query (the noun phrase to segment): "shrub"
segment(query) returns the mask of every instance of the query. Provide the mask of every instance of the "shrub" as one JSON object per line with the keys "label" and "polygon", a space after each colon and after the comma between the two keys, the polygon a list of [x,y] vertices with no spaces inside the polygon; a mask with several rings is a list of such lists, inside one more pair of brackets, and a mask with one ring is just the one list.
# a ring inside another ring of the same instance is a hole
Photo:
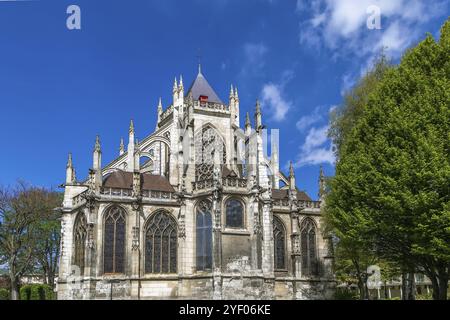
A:
{"label": "shrub", "polygon": [[20,300],[30,300],[31,294],[31,285],[23,285],[25,286],[21,286],[19,293],[20,297]]}
{"label": "shrub", "polygon": [[431,292],[429,293],[417,294],[416,296],[416,300],[432,300],[432,296]]}
{"label": "shrub", "polygon": [[355,291],[350,290],[346,288],[337,288],[335,292],[335,299],[338,300],[358,300],[359,298],[359,294]]}
{"label": "shrub", "polygon": [[54,293],[51,287],[52,286],[41,284],[32,284],[30,285],[25,285],[21,287],[20,292],[20,299],[23,300],[54,300]]}
{"label": "shrub", "polygon": [[0,288],[0,300],[10,300],[10,294],[8,290],[4,288]]}

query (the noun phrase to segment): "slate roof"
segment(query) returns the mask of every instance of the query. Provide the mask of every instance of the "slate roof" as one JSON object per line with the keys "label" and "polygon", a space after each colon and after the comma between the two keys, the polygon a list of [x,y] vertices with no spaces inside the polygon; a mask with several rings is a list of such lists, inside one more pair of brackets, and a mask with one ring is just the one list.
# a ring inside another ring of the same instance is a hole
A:
{"label": "slate roof", "polygon": [[[141,173],[141,186],[142,190],[162,191],[169,192],[176,192],[172,186],[166,177],[158,175],[154,175],[147,173]],[[106,176],[103,180],[103,187],[109,188],[113,188],[132,189],[133,181],[133,172],[127,172],[120,170],[118,170]]]}
{"label": "slate roof", "polygon": [[208,96],[208,101],[211,102],[219,103],[223,104],[223,103],[209,84],[208,82],[201,72],[199,72],[195,80],[194,80],[186,94],[186,98],[191,92],[194,100],[199,100],[199,96],[204,95],[204,96]]}

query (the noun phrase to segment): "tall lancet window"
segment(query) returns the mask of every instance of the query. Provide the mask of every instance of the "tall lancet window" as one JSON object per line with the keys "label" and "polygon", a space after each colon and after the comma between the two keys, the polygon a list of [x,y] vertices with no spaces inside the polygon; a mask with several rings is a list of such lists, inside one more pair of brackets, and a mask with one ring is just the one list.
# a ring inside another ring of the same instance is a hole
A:
{"label": "tall lancet window", "polygon": [[125,253],[125,211],[119,207],[114,206],[108,210],[105,216],[104,225],[104,273],[124,273]]}
{"label": "tall lancet window", "polygon": [[226,164],[226,150],[225,145],[222,139],[215,129],[209,126],[204,126],[200,132],[195,135],[195,173],[196,181],[208,180],[213,178],[214,164],[221,165]]}
{"label": "tall lancet window", "polygon": [[176,222],[167,212],[159,211],[152,216],[148,222],[145,233],[145,273],[177,273],[177,226]]}
{"label": "tall lancet window", "polygon": [[316,227],[314,223],[311,219],[307,218],[302,221],[301,227],[301,243],[302,265],[302,275],[318,275],[317,247],[316,249]]}
{"label": "tall lancet window", "polygon": [[286,270],[285,251],[285,230],[284,226],[282,222],[278,217],[274,216],[273,219],[273,227],[274,249],[274,270]]}
{"label": "tall lancet window", "polygon": [[84,271],[85,263],[85,251],[87,235],[87,225],[86,216],[81,211],[77,217],[74,226],[74,242],[75,246],[74,255],[74,265],[78,266],[80,271],[80,275],[83,275]]}
{"label": "tall lancet window", "polygon": [[198,204],[196,211],[196,265],[198,271],[208,270],[212,270],[212,225],[211,206],[211,202],[207,200],[203,200]]}

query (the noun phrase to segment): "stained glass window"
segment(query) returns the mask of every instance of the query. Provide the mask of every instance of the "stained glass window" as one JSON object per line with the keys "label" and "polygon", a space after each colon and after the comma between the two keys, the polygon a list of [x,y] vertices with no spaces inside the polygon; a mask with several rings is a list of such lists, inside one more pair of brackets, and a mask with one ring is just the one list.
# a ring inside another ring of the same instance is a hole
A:
{"label": "stained glass window", "polygon": [[286,270],[285,255],[285,231],[284,226],[282,222],[278,217],[274,216],[273,221],[274,255],[274,264],[275,270]]}
{"label": "stained glass window", "polygon": [[226,163],[226,152],[225,145],[217,131],[208,125],[202,128],[201,133],[197,133],[194,140],[195,150],[195,169],[196,181],[207,180],[213,178],[213,174],[215,161],[220,163],[215,163],[221,165]]}
{"label": "stained glass window", "polygon": [[163,211],[159,211],[152,216],[147,224],[145,236],[145,273],[177,273],[177,225],[175,220],[170,215],[170,214]]}
{"label": "stained glass window", "polygon": [[226,226],[232,228],[243,228],[244,224],[244,220],[243,209],[242,203],[238,200],[235,199],[231,199],[226,202]]}
{"label": "stained glass window", "polygon": [[85,251],[87,235],[87,224],[86,217],[83,213],[79,213],[76,220],[74,227],[74,241],[75,245],[74,256],[74,265],[78,266],[80,270],[80,275],[83,275],[84,271],[85,261]]}
{"label": "stained glass window", "polygon": [[302,265],[302,275],[317,275],[318,273],[317,248],[316,250],[316,228],[314,223],[311,219],[307,218],[302,221],[301,227],[301,243]]}
{"label": "stained glass window", "polygon": [[122,208],[116,207],[110,208],[105,216],[104,229],[104,273],[124,273],[125,265],[125,214]]}
{"label": "stained glass window", "polygon": [[212,269],[212,227],[211,206],[211,202],[203,199],[197,207],[196,218],[196,250],[197,270],[208,270]]}

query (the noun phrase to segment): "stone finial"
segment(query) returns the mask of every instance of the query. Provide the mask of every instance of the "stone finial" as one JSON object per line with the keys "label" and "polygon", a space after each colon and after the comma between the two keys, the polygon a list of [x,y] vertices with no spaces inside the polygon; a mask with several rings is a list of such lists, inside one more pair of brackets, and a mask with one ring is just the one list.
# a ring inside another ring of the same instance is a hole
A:
{"label": "stone finial", "polygon": [[233,86],[231,83],[230,93],[229,97],[231,101],[231,98],[234,98],[234,91]]}
{"label": "stone finial", "polygon": [[234,96],[237,101],[239,99],[238,94],[237,86],[236,88],[235,86]]}
{"label": "stone finial", "polygon": [[261,128],[262,126],[262,117],[260,103],[258,99],[256,100],[255,113],[255,129],[257,130]]}
{"label": "stone finial", "polygon": [[124,152],[124,142],[123,138],[121,138],[120,143],[119,149],[119,153],[121,156]]}
{"label": "stone finial", "polygon": [[99,135],[96,135],[96,139],[95,143],[94,152],[101,152],[100,140]]}
{"label": "stone finial", "polygon": [[245,126],[246,128],[251,126],[249,112],[247,112],[246,115]]}
{"label": "stone finial", "polygon": [[182,75],[180,75],[179,86],[178,88],[181,89],[183,88],[183,82]]}
{"label": "stone finial", "polygon": [[291,190],[295,190],[296,187],[295,182],[295,178],[294,167],[292,161],[290,161],[289,178],[290,183],[289,181],[290,188]]}
{"label": "stone finial", "polygon": [[173,86],[173,90],[174,94],[178,89],[178,86],[176,77],[175,77]]}
{"label": "stone finial", "polygon": [[132,118],[130,121],[129,132],[130,134],[134,134],[134,123]]}
{"label": "stone finial", "polygon": [[162,99],[163,98],[159,97],[158,105],[157,110],[158,110],[158,114],[161,114],[163,112]]}
{"label": "stone finial", "polygon": [[319,198],[322,198],[325,193],[325,178],[322,165],[320,166],[319,177]]}
{"label": "stone finial", "polygon": [[73,168],[72,155],[72,153],[69,153],[68,155],[68,159],[66,168]]}
{"label": "stone finial", "polygon": [[256,99],[255,112],[255,114],[261,114],[260,104],[259,99]]}

